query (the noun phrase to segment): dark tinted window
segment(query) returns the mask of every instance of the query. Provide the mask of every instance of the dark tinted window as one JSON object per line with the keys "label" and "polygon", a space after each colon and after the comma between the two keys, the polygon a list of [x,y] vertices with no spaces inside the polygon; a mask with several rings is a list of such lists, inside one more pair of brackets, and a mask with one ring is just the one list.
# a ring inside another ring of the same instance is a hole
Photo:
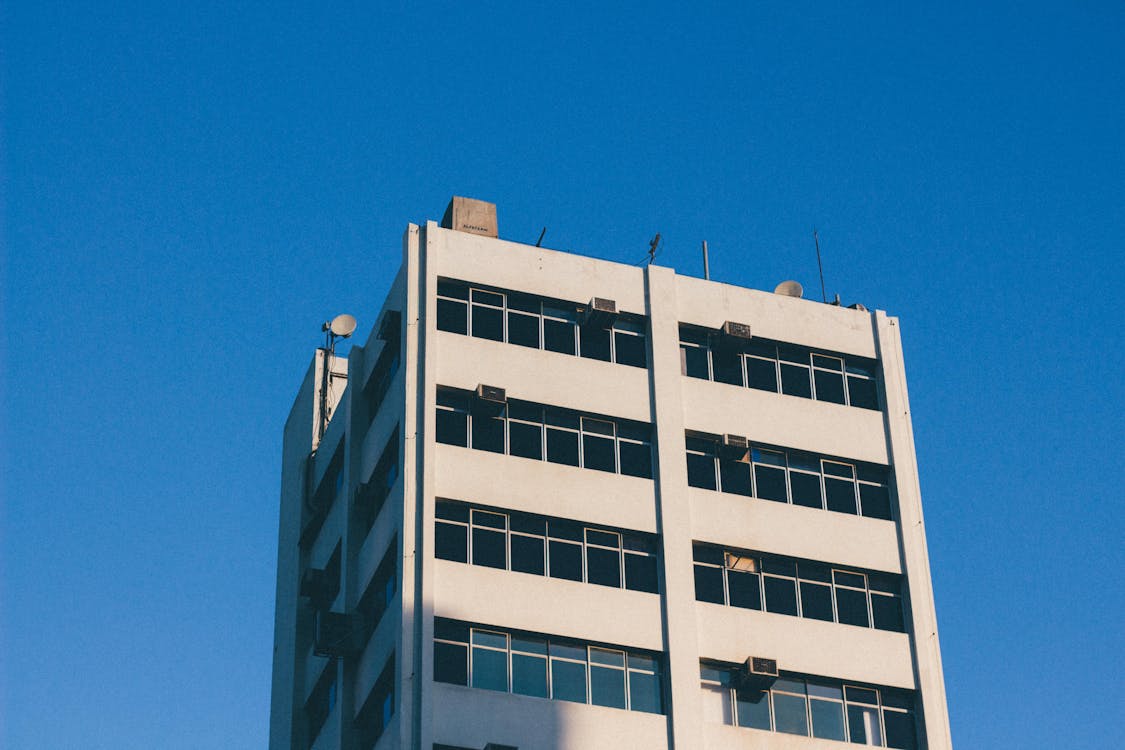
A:
{"label": "dark tinted window", "polygon": [[773,697],[774,703],[774,711],[776,723],[776,731],[786,733],[808,736],[808,730],[806,712],[806,701],[804,697],[775,693]]}
{"label": "dark tinted window", "polygon": [[439,409],[436,416],[436,440],[440,443],[462,446],[467,446],[467,415],[462,412],[457,412]]}
{"label": "dark tinted window", "polygon": [[618,331],[614,333],[615,343],[615,359],[617,363],[643,368],[647,366],[646,347],[645,337]]}
{"label": "dark tinted window", "polygon": [[757,690],[737,690],[736,695],[736,702],[738,726],[767,730],[771,728],[770,715],[769,696],[768,692]]}
{"label": "dark tinted window", "polygon": [[806,398],[811,398],[811,388],[809,376],[809,368],[782,362],[780,366],[782,390],[784,394]]}
{"label": "dark tinted window", "polygon": [[[547,659],[545,658],[518,653],[512,653],[512,693],[544,698],[548,697],[547,680]],[[515,642],[512,649],[516,648]],[[513,643],[517,639],[513,637]]]}
{"label": "dark tinted window", "polygon": [[764,586],[766,598],[766,609],[770,612],[797,616],[797,600],[794,580],[764,576]]}
{"label": "dark tinted window", "polygon": [[532,348],[540,348],[539,316],[527,315],[515,312],[508,311],[508,339],[509,343]]}
{"label": "dark tinted window", "polygon": [[849,376],[848,379],[848,392],[850,403],[853,406],[874,410],[878,410],[878,399],[874,380]]}
{"label": "dark tinted window", "polygon": [[694,570],[696,600],[720,604],[725,604],[722,568],[696,565]]}
{"label": "dark tinted window", "polygon": [[551,540],[549,546],[550,576],[567,580],[582,581],[582,546],[575,544]]}
{"label": "dark tinted window", "polygon": [[615,441],[611,438],[583,434],[583,464],[585,468],[612,472],[616,472]]}
{"label": "dark tinted window", "polygon": [[552,697],[556,700],[561,700],[582,703],[586,703],[586,667],[585,663],[579,663],[552,659]]}
{"label": "dark tinted window", "polygon": [[651,449],[649,445],[620,441],[618,445],[621,465],[620,470],[621,474],[646,478],[652,478],[652,470]]}
{"label": "dark tinted window", "polygon": [[757,465],[754,468],[756,496],[763,499],[787,502],[787,495],[785,471],[780,468]]}
{"label": "dark tinted window", "polygon": [[624,558],[626,585],[627,589],[656,593],[658,592],[658,582],[657,561],[655,557],[650,556],[626,554]]}
{"label": "dark tinted window", "polygon": [[806,581],[800,581],[800,588],[802,615],[807,618],[817,619],[827,621],[833,621],[832,591],[830,586]]}
{"label": "dark tinted window", "polygon": [[587,581],[590,583],[615,587],[621,587],[620,554],[617,550],[609,550],[593,547],[587,547]]}
{"label": "dark tinted window", "polygon": [[511,455],[540,460],[542,459],[542,426],[537,424],[527,424],[509,420],[509,451]]}
{"label": "dark tinted window", "polygon": [[515,534],[510,536],[511,566],[512,571],[541,575],[545,573],[544,553],[545,539]]}
{"label": "dark tinted window", "polygon": [[682,370],[685,375],[692,377],[703,379],[709,379],[708,355],[706,349],[700,347],[690,346],[681,346]]}
{"label": "dark tinted window", "polygon": [[891,519],[889,490],[886,486],[859,484],[863,516],[887,520]]}
{"label": "dark tinted window", "polygon": [[479,528],[472,528],[472,564],[502,569],[507,568],[506,555],[505,534],[501,531]]}
{"label": "dark tinted window", "polygon": [[867,596],[865,592],[837,587],[836,592],[838,619],[839,623],[869,627],[867,604]]}
{"label": "dark tinted window", "polygon": [[895,711],[884,711],[884,718],[887,747],[903,750],[914,750],[917,746],[915,723],[912,714]]}
{"label": "dark tinted window", "polygon": [[716,490],[716,482],[714,460],[713,456],[687,453],[687,463],[688,485],[711,490]]}
{"label": "dark tinted window", "polygon": [[711,351],[714,381],[743,386],[742,357],[736,350],[719,348]]}
{"label": "dark tinted window", "polygon": [[437,558],[459,562],[467,562],[468,549],[467,544],[467,527],[463,526],[438,522],[435,531],[435,554]]}
{"label": "dark tinted window", "polygon": [[825,476],[825,487],[828,510],[853,514],[857,514],[854,482]]}
{"label": "dark tinted window", "polygon": [[590,671],[591,703],[598,705],[624,709],[626,705],[625,682],[625,670],[591,664]]}
{"label": "dark tinted window", "polygon": [[750,387],[771,392],[777,392],[777,378],[776,363],[771,360],[764,360],[750,357],[746,359],[746,364]]}
{"label": "dark tinted window", "polygon": [[810,507],[819,508],[823,507],[822,503],[821,480],[819,474],[809,474],[801,472],[793,471],[789,475],[792,492],[792,500],[794,504]]}
{"label": "dark tinted window", "polygon": [[723,492],[746,496],[751,495],[750,463],[726,459],[721,459],[719,463],[721,478],[721,488]]}
{"label": "dark tinted window", "polygon": [[505,439],[504,431],[505,421],[499,416],[490,411],[478,411],[473,413],[472,426],[472,448],[482,450],[499,453],[504,453]]}
{"label": "dark tinted window", "polygon": [[467,645],[435,642],[434,647],[434,681],[462,685],[468,685]]}
{"label": "dark tinted window", "polygon": [[814,373],[817,400],[841,404],[845,404],[844,384],[843,375],[838,372],[832,372],[816,369]]}
{"label": "dark tinted window", "polygon": [[898,597],[872,594],[871,599],[872,614],[875,628],[885,630],[897,632],[903,632],[903,615],[901,601]]}
{"label": "dark tinted window", "polygon": [[761,610],[761,594],[759,584],[759,576],[754,573],[731,570],[727,572],[730,604],[732,606],[757,610]]}
{"label": "dark tinted window", "polygon": [[466,303],[441,299],[437,299],[437,329],[459,334],[467,334],[467,307]]}
{"label": "dark tinted window", "polygon": [[503,311],[499,309],[477,305],[472,305],[472,336],[497,341],[503,341]]}
{"label": "dark tinted window", "polygon": [[630,698],[630,710],[660,714],[662,710],[660,675],[633,671],[629,675]]}
{"label": "dark tinted window", "polygon": [[593,326],[580,326],[580,340],[581,348],[580,353],[582,357],[607,361],[611,360],[611,331]]}
{"label": "dark tinted window", "polygon": [[544,319],[543,325],[544,331],[544,348],[550,351],[559,352],[571,355],[575,355],[575,325],[570,322],[548,319]]}
{"label": "dark tinted window", "polygon": [[574,432],[554,429],[548,427],[546,432],[547,452],[547,461],[575,466],[579,466],[579,453],[578,446],[579,438],[578,433]]}

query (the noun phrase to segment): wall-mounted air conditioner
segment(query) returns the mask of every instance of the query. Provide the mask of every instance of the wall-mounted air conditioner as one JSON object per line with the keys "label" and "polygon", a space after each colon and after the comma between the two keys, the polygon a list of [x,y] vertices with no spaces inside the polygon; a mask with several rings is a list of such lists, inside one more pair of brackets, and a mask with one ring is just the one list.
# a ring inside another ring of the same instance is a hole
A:
{"label": "wall-mounted air conditioner", "polygon": [[606,329],[612,326],[618,316],[615,300],[593,297],[583,312],[580,321],[582,326],[586,326]]}
{"label": "wall-mounted air conditioner", "polygon": [[729,434],[723,434],[721,442],[721,446],[724,456],[741,461],[747,460],[750,447],[748,438],[739,435]]}
{"label": "wall-mounted air conditioner", "polygon": [[778,677],[778,665],[775,659],[751,656],[746,659],[739,674],[741,686],[745,688],[764,689],[770,686]]}

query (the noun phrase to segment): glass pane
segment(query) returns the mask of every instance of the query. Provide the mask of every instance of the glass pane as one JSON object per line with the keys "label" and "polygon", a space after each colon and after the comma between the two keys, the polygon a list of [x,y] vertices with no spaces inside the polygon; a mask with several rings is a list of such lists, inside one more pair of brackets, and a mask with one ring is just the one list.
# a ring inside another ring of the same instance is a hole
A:
{"label": "glass pane", "polygon": [[784,394],[806,398],[811,398],[811,388],[809,376],[809,368],[782,362],[780,366],[782,391]]}
{"label": "glass pane", "polygon": [[630,554],[626,553],[624,560],[626,585],[627,589],[652,593],[658,593],[657,558],[653,556]]}
{"label": "glass pane", "polygon": [[832,581],[831,570],[827,565],[813,562],[803,561],[798,564],[798,573],[800,578],[808,580],[830,583]]}
{"label": "glass pane", "polygon": [[493,648],[506,650],[508,646],[508,638],[506,634],[487,630],[473,629],[471,636],[471,640],[474,646],[484,646]]}
{"label": "glass pane", "polygon": [[718,382],[744,386],[742,364],[742,356],[735,350],[718,348],[712,351],[713,379]]}
{"label": "glass pane", "polygon": [[591,696],[592,704],[624,709],[626,705],[625,682],[625,670],[591,665],[590,670]]}
{"label": "glass pane", "polygon": [[586,693],[586,664],[552,659],[551,669],[552,675],[552,697],[556,700],[562,700],[583,703],[587,702]]}
{"label": "glass pane", "polygon": [[439,617],[435,617],[434,624],[435,639],[463,642],[467,643],[469,636],[469,626],[465,623],[458,621]]}
{"label": "glass pane", "polygon": [[713,456],[693,453],[687,453],[687,469],[689,486],[712,490],[717,489],[715,473],[715,460]]}
{"label": "glass pane", "polygon": [[731,710],[730,691],[728,687],[721,685],[702,684],[701,689],[701,703],[704,721],[708,723],[719,723],[729,725],[734,723]]}
{"label": "glass pane", "polygon": [[652,467],[651,448],[649,444],[635,443],[624,441],[619,441],[618,446],[621,464],[620,472],[625,475],[647,478],[653,478]]}
{"label": "glass pane", "polygon": [[533,656],[517,653],[512,654],[512,692],[519,694],[545,698],[548,697],[547,674],[547,659],[543,657]]}
{"label": "glass pane", "polygon": [[612,438],[583,434],[583,466],[588,469],[592,469],[616,473],[615,442]]}
{"label": "glass pane", "polygon": [[463,302],[437,299],[437,330],[460,334],[467,334],[467,305]]}
{"label": "glass pane", "polygon": [[609,330],[590,326],[583,326],[579,328],[580,348],[580,353],[582,357],[607,361],[611,361],[611,334]]}
{"label": "glass pane", "polygon": [[688,376],[708,380],[709,376],[707,349],[694,346],[681,346],[681,361],[683,374]]}
{"label": "glass pane", "polygon": [[750,463],[742,462],[726,459],[720,459],[719,464],[720,470],[721,488],[723,492],[745,496],[751,496]]}
{"label": "glass pane", "polygon": [[903,623],[903,615],[901,601],[898,597],[872,593],[871,600],[872,613],[875,628],[895,632],[904,632]]}
{"label": "glass pane", "polygon": [[620,536],[613,532],[600,531],[593,529],[585,529],[585,538],[587,543],[605,547],[620,548]]}
{"label": "glass pane", "polygon": [[511,648],[513,653],[517,652],[535,654],[546,656],[548,652],[547,640],[530,636],[521,636],[513,635],[511,638]]}
{"label": "glass pane", "polygon": [[545,535],[545,520],[541,517],[512,511],[509,515],[509,526],[511,531],[535,534],[541,536]]}
{"label": "glass pane", "polygon": [[516,310],[531,313],[538,315],[541,309],[539,298],[532,295],[524,294],[516,292],[509,292],[507,295],[507,305],[509,310]]}
{"label": "glass pane", "polygon": [[831,587],[825,584],[819,584],[801,580],[800,588],[802,615],[807,618],[816,619],[830,622],[834,620],[833,612]]}
{"label": "glass pane", "polygon": [[727,574],[730,605],[732,606],[757,610],[761,610],[761,594],[758,574],[731,570]]}
{"label": "glass pane", "polygon": [[861,483],[859,487],[863,515],[866,517],[887,520],[891,519],[889,490],[885,486],[865,484]]}
{"label": "glass pane", "polygon": [[593,584],[604,585],[619,588],[621,584],[620,559],[620,552],[593,547],[587,547],[586,551],[587,557],[587,581]]}
{"label": "glass pane", "polygon": [[865,592],[837,587],[836,592],[838,619],[839,623],[868,627],[869,625],[867,606],[867,596]]}
{"label": "glass pane", "polygon": [[473,415],[472,424],[472,448],[498,453],[503,453],[505,440],[504,431],[505,422],[502,418],[484,415],[478,413]]}
{"label": "glass pane", "polygon": [[658,714],[662,713],[661,684],[659,674],[631,671],[629,675],[630,705],[631,710]]}
{"label": "glass pane", "polygon": [[825,477],[825,486],[827,506],[828,510],[852,514],[857,514],[855,491],[856,487],[854,481],[839,479],[832,477]]}
{"label": "glass pane", "polygon": [[434,681],[460,685],[467,685],[468,675],[468,649],[467,645],[434,642]]}
{"label": "glass pane", "polygon": [[539,329],[540,317],[508,311],[508,341],[513,344],[538,349],[540,345]]}
{"label": "glass pane", "polygon": [[822,683],[811,680],[806,683],[807,687],[807,691],[810,696],[841,701],[843,700],[843,690],[841,685],[830,683]]}
{"label": "glass pane", "polygon": [[758,498],[783,502],[787,502],[786,473],[783,469],[755,464],[754,470],[755,484],[755,493]]}
{"label": "glass pane", "polygon": [[476,337],[498,341],[503,341],[503,310],[473,304],[472,309],[472,335]]}
{"label": "glass pane", "polygon": [[435,514],[437,518],[467,522],[469,511],[468,507],[462,504],[443,500],[436,501],[436,509]]}
{"label": "glass pane", "polygon": [[709,602],[719,604],[724,604],[725,600],[723,584],[723,572],[721,568],[699,565],[694,565],[694,571],[695,593],[697,601]]}
{"label": "glass pane", "polygon": [[542,460],[542,426],[537,424],[531,424],[509,421],[509,455],[518,456],[538,460]]}
{"label": "glass pane", "polygon": [[810,710],[812,721],[813,737],[843,741],[845,737],[843,703],[811,699],[810,704]]}
{"label": "glass pane", "polygon": [[879,410],[875,380],[850,376],[847,379],[849,400],[851,405],[856,407],[874,410]]}
{"label": "glass pane", "polygon": [[582,581],[582,546],[562,541],[551,540],[549,546],[549,572],[551,577],[575,581]]}
{"label": "glass pane", "polygon": [[501,569],[506,569],[505,534],[502,532],[478,527],[472,529],[472,564]]}
{"label": "glass pane", "polygon": [[775,361],[748,357],[746,361],[747,373],[750,387],[771,392],[777,392],[778,388],[777,367]]}
{"label": "glass pane", "polygon": [[480,510],[472,510],[472,521],[475,526],[484,526],[502,530],[506,530],[506,517],[504,514],[496,513]]}
{"label": "glass pane", "polygon": [[625,655],[622,651],[592,647],[589,649],[589,661],[593,664],[614,667],[625,668]]}
{"label": "glass pane", "polygon": [[467,526],[437,522],[435,530],[435,556],[439,559],[449,560],[457,562],[467,562]]}
{"label": "glass pane", "polygon": [[752,448],[752,458],[754,462],[784,468],[786,465],[786,458],[784,452],[756,448]]}
{"label": "glass pane", "polygon": [[840,372],[828,372],[817,369],[814,373],[814,377],[817,400],[841,404],[845,404],[844,379]]}
{"label": "glass pane", "polygon": [[547,461],[575,466],[579,465],[578,433],[548,427],[546,431],[547,453]]}
{"label": "glass pane", "polygon": [[849,734],[849,740],[854,743],[872,746],[879,746],[883,745],[879,722],[878,708],[853,705],[848,705],[847,710]]}
{"label": "glass pane", "polygon": [[808,730],[806,712],[806,699],[802,697],[776,693],[773,694],[776,731],[780,732],[808,736]]}
{"label": "glass pane", "polygon": [[738,726],[766,730],[770,730],[770,715],[769,692],[759,690],[737,690],[736,695],[736,706],[738,721]]}
{"label": "glass pane", "polygon": [[916,732],[913,715],[909,713],[896,711],[884,711],[883,714],[886,733],[886,746],[890,748],[897,748],[901,750],[914,750],[917,746]]}
{"label": "glass pane", "polygon": [[854,478],[854,465],[825,460],[822,463],[824,473],[831,476],[844,478],[850,480]]}
{"label": "glass pane", "polygon": [[762,568],[764,572],[792,577],[796,575],[796,565],[794,561],[782,558],[772,557],[766,557],[762,559]]}
{"label": "glass pane", "polygon": [[459,282],[440,280],[437,286],[437,293],[439,296],[448,297],[464,300],[468,300],[468,287]]}
{"label": "glass pane", "polygon": [[543,323],[544,335],[544,346],[546,350],[573,355],[575,354],[575,326],[572,322],[544,319]]}
{"label": "glass pane", "polygon": [[545,571],[544,548],[546,544],[542,537],[533,537],[514,534],[510,536],[511,558],[511,567],[513,571],[539,575],[544,575]]}
{"label": "glass pane", "polygon": [[628,656],[628,666],[630,670],[637,670],[651,672],[655,674],[659,671],[659,663],[656,657],[631,652]]}
{"label": "glass pane", "polygon": [[471,289],[471,298],[474,303],[479,303],[496,307],[504,307],[504,296],[501,294],[487,291],[480,289]]}
{"label": "glass pane", "polygon": [[439,443],[455,445],[464,447],[468,445],[467,436],[467,415],[462,412],[456,412],[442,409],[438,409],[436,415],[436,439]]}
{"label": "glass pane", "polygon": [[614,333],[615,355],[616,363],[643,368],[647,367],[646,343],[645,337],[617,331]]}
{"label": "glass pane", "polygon": [[792,500],[794,504],[808,507],[823,508],[821,485],[821,479],[819,475],[809,474],[795,471],[791,471],[789,476],[792,493]]}
{"label": "glass pane", "polygon": [[576,522],[557,519],[549,521],[548,530],[549,536],[558,539],[565,539],[580,542],[584,540],[584,529],[582,525]]}
{"label": "glass pane", "polygon": [[876,690],[848,685],[845,688],[845,694],[846,700],[850,703],[863,703],[873,705],[878,705],[878,694]]}
{"label": "glass pane", "polygon": [[764,581],[767,611],[777,613],[796,616],[798,612],[797,605],[796,585],[794,580],[765,576]]}
{"label": "glass pane", "polygon": [[472,650],[472,687],[506,692],[508,691],[507,652],[475,647]]}
{"label": "glass pane", "polygon": [[834,581],[839,585],[847,586],[862,589],[866,588],[866,579],[863,574],[855,573],[851,573],[839,570],[833,572]]}
{"label": "glass pane", "polygon": [[812,365],[816,368],[831,370],[838,372],[842,372],[844,368],[842,360],[836,357],[831,357],[818,354],[812,354]]}

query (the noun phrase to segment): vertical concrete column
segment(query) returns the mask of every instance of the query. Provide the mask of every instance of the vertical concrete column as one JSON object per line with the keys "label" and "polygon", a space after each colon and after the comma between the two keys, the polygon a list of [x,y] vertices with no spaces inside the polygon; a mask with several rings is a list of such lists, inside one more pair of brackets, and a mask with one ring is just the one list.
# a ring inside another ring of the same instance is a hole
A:
{"label": "vertical concrete column", "polygon": [[685,448],[675,271],[668,268],[648,266],[645,273],[647,314],[650,322],[650,391],[656,451],[656,495],[658,527],[662,542],[663,588],[662,600],[665,647],[668,655],[670,746],[684,750],[699,747],[702,730],[699,706],[699,662],[694,590],[690,507],[688,503]]}
{"label": "vertical concrete column", "polygon": [[929,750],[945,750],[952,747],[932,585],[921,502],[921,496],[898,320],[878,310],[874,316],[877,350],[882,366],[886,400],[885,420],[889,454],[894,471],[895,493],[898,499],[899,534],[903,568],[908,584],[915,671],[925,728],[923,745]]}
{"label": "vertical concrete column", "polygon": [[420,368],[423,354],[419,304],[424,286],[419,228],[411,223],[403,236],[404,299],[403,320],[403,358],[405,402],[402,430],[403,504],[401,510],[401,559],[401,629],[396,649],[397,686],[401,692],[395,697],[400,740],[397,746],[407,748],[417,741],[416,727],[420,710],[419,695],[421,683],[417,675],[420,657],[418,630],[423,577],[418,560],[419,515],[417,505],[421,457],[418,447],[419,424],[417,410]]}

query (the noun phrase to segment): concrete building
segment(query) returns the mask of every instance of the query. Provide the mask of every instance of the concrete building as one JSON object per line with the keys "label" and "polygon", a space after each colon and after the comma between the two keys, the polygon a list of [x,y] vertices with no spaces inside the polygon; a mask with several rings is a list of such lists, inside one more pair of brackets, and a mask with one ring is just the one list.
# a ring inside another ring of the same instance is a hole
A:
{"label": "concrete building", "polygon": [[890,316],[682,276],[670,268],[629,266],[497,239],[495,206],[456,198],[442,222],[406,227],[402,263],[381,311],[361,311],[374,325],[367,341],[342,358],[318,349],[296,398],[284,432],[270,748],[365,750],[732,748],[828,750],[850,744],[938,750],[951,744],[898,321]]}

